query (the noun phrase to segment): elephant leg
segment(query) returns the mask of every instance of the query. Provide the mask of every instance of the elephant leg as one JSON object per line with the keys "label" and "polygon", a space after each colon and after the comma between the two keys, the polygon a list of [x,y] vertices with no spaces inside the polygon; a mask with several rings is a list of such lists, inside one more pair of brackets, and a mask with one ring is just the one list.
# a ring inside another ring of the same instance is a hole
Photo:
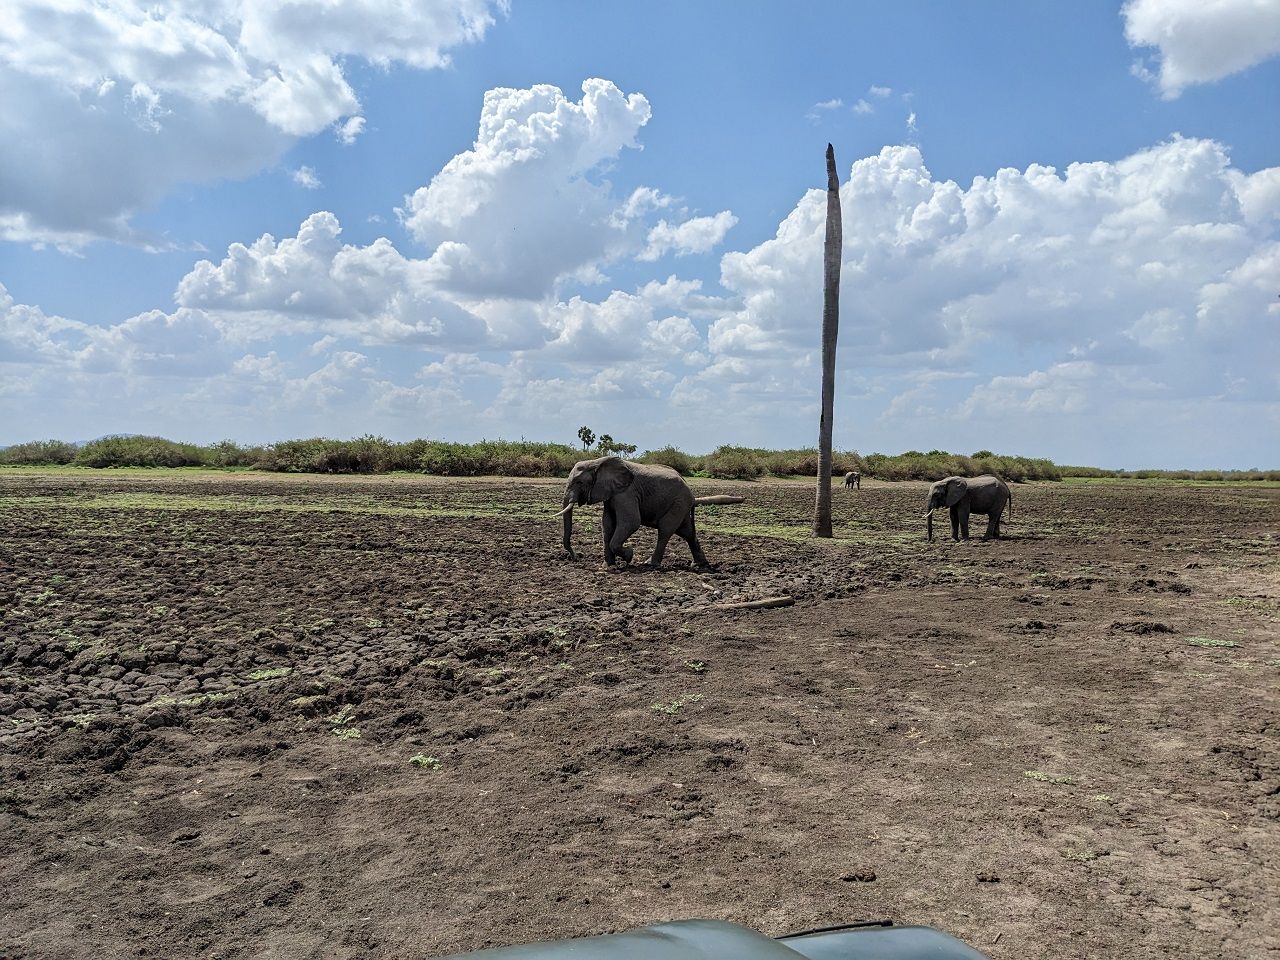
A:
{"label": "elephant leg", "polygon": [[625,545],[626,540],[636,532],[641,524],[638,510],[632,505],[620,505],[615,507],[615,526],[608,545],[614,556],[615,560],[620,559],[627,564],[631,563],[634,553],[633,549]]}
{"label": "elephant leg", "polygon": [[988,521],[987,528],[982,539],[985,541],[993,539],[998,539],[999,535],[998,528],[998,520],[999,514],[993,511],[988,517]]}
{"label": "elephant leg", "polygon": [[670,539],[681,527],[686,514],[684,506],[673,506],[667,514],[660,518],[656,526],[657,538],[654,550],[649,561],[649,566],[656,568],[660,566]]}
{"label": "elephant leg", "polygon": [[958,507],[953,506],[949,510],[952,540],[958,542],[960,538],[960,524]]}
{"label": "elephant leg", "polygon": [[695,565],[700,568],[710,567],[710,564],[702,550],[697,537],[693,511],[691,511],[681,526],[676,532],[688,543]]}
{"label": "elephant leg", "polygon": [[970,536],[969,529],[970,509],[965,505],[959,506],[959,520],[961,539],[968,541]]}
{"label": "elephant leg", "polygon": [[615,532],[616,522],[612,505],[606,502],[602,514],[602,531],[604,547],[605,566],[612,566],[616,560],[614,552],[611,546],[611,541]]}
{"label": "elephant leg", "polygon": [[671,536],[673,531],[669,531],[659,528],[656,542],[654,550],[649,561],[649,565],[655,568],[659,567],[662,562],[667,544]]}

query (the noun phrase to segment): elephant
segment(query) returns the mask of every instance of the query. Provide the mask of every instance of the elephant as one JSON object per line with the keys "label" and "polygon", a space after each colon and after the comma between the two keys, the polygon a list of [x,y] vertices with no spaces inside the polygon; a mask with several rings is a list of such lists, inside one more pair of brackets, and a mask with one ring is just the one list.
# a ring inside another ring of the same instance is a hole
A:
{"label": "elephant", "polygon": [[1006,504],[1012,517],[1012,497],[1008,486],[1003,480],[993,475],[984,475],[975,478],[947,477],[932,484],[927,506],[927,539],[933,541],[933,511],[945,505],[949,510],[953,540],[969,539],[969,517],[971,513],[986,514],[989,522],[982,540],[1000,539],[1000,520]]}
{"label": "elephant", "polygon": [[730,496],[710,496],[695,498],[684,479],[675,470],[665,466],[626,461],[616,456],[607,456],[576,463],[568,478],[561,511],[555,516],[563,518],[563,546],[570,557],[575,556],[571,545],[572,513],[576,506],[603,503],[602,528],[606,566],[631,562],[634,551],[625,542],[642,525],[658,530],[657,542],[648,565],[660,567],[669,538],[675,533],[687,541],[696,567],[709,567],[696,535],[694,512],[697,505],[742,503],[746,498]]}
{"label": "elephant", "polygon": [[851,471],[846,474],[844,480],[844,485],[846,489],[851,488],[860,489],[861,476],[859,471]]}

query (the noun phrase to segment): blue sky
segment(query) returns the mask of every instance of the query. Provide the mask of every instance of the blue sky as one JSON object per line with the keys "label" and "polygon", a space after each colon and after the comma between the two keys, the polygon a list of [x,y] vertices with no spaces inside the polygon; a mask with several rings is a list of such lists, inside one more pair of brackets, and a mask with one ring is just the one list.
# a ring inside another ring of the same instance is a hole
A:
{"label": "blue sky", "polygon": [[1171,0],[1059,5],[654,3],[633,5],[442,0],[405,9],[370,0],[330,0],[324,13],[289,2],[136,5],[114,0],[91,13],[24,0],[0,32],[0,157],[0,443],[126,431],[261,441],[306,434],[571,439],[582,422],[644,446],[811,445],[816,436],[821,230],[822,149],[834,142],[842,179],[846,238],[835,442],[856,450],[991,449],[1116,466],[1273,466],[1280,461],[1280,109],[1280,2]]}

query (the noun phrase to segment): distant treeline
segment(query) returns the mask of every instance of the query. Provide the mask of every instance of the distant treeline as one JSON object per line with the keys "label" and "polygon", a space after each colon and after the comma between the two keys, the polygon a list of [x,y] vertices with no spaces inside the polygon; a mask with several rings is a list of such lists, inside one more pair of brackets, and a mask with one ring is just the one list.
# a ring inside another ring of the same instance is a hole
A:
{"label": "distant treeline", "polygon": [[[468,444],[419,439],[399,443],[375,435],[346,440],[315,438],[284,441],[265,446],[243,446],[229,440],[207,445],[177,442],[156,436],[109,436],[80,445],[54,440],[28,442],[0,448],[0,465],[71,465],[87,467],[184,467],[249,468],[266,471],[351,474],[408,471],[447,476],[502,475],[540,477],[565,476],[577,461],[600,453],[564,444],[494,440]],[[968,456],[937,450],[927,452],[911,451],[896,455],[835,452],[833,472],[837,475],[856,470],[866,477],[888,480],[931,480],[950,475],[973,476],[992,472],[1010,481],[1059,480],[1065,477],[1159,478],[1201,480],[1280,480],[1280,471],[1121,471],[1057,465],[1046,459],[1001,455],[983,450]],[[722,446],[705,455],[688,454],[672,446],[650,451],[634,459],[668,465],[683,474],[750,480],[764,476],[817,476],[818,456],[815,448],[783,450]]]}

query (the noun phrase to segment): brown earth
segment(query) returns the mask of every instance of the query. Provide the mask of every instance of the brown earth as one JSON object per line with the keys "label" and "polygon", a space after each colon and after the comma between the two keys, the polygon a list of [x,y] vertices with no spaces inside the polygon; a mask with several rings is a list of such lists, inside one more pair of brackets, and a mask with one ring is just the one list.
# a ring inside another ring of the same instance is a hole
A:
{"label": "brown earth", "polygon": [[[889,918],[943,927],[996,958],[1266,957],[1280,954],[1280,761],[1277,715],[1280,489],[1130,485],[1018,487],[1005,542],[924,542],[921,484],[873,485],[837,496],[837,542],[808,541],[809,484],[694,482],[699,492],[747,492],[748,504],[699,511],[705,549],[719,569],[697,573],[677,540],[664,570],[604,571],[589,509],[579,512],[576,562],[558,553],[557,482],[188,474],[3,474],[0,491],[0,957],[426,957],[485,945],[602,932],[683,916],[730,918],[772,933],[859,919]],[[716,611],[715,604],[787,594],[794,607]]]}

